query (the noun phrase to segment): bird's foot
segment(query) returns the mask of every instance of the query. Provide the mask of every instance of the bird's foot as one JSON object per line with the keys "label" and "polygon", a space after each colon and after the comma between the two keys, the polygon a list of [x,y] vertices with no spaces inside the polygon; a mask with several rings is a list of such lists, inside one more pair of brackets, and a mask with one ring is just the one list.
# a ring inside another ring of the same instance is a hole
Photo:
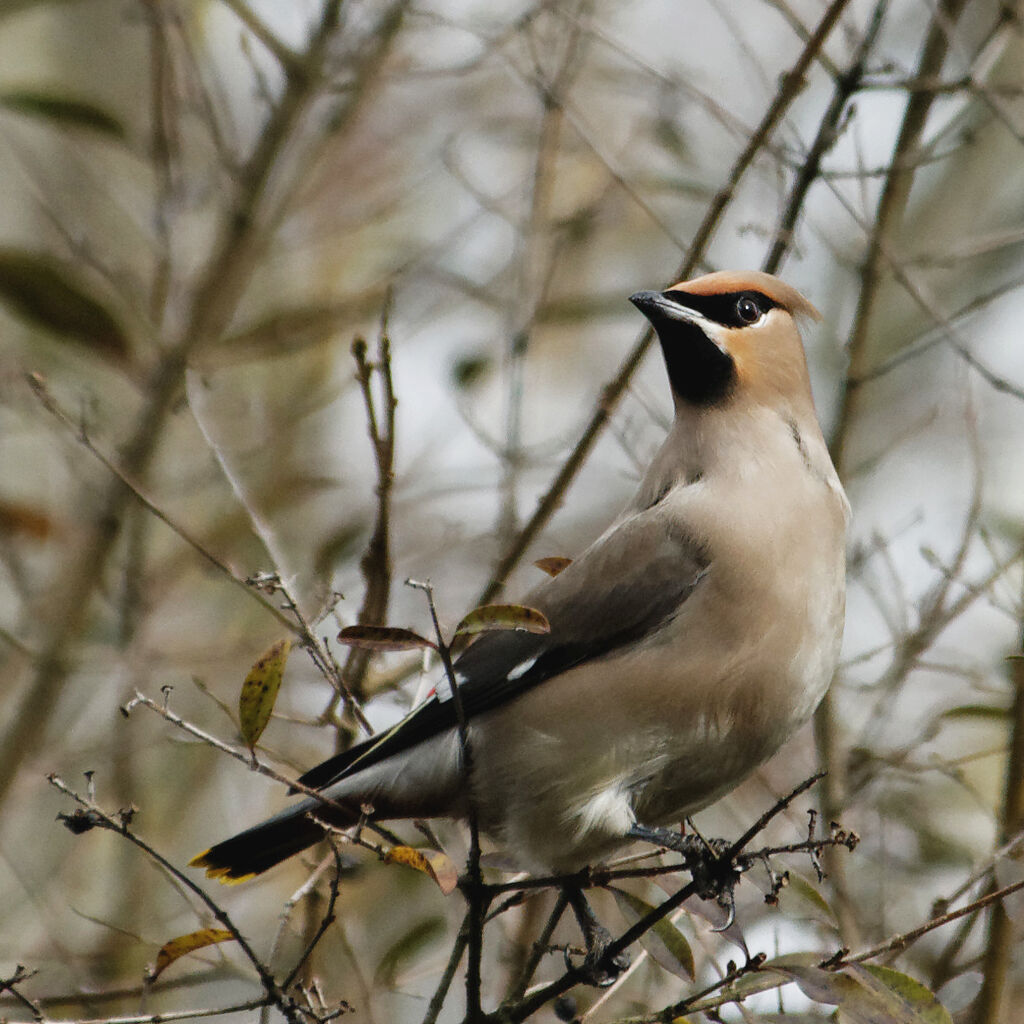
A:
{"label": "bird's foot", "polygon": [[734,905],[733,892],[741,874],[741,870],[732,858],[727,856],[733,845],[730,841],[722,839],[707,839],[695,834],[685,834],[662,828],[650,828],[637,824],[630,829],[629,837],[665,847],[681,855],[695,885],[697,895],[706,900],[715,900],[729,911],[728,921],[722,930],[730,926],[734,918]]}
{"label": "bird's foot", "polygon": [[606,987],[614,983],[621,974],[629,967],[631,960],[629,952],[624,950],[609,958],[608,954],[612,941],[612,936],[603,926],[597,925],[585,936],[587,944],[587,950],[582,962],[574,962],[568,949],[565,954],[565,964],[567,969],[575,972],[583,983],[597,987]]}
{"label": "bird's foot", "polygon": [[623,950],[608,956],[613,942],[610,932],[599,923],[581,889],[568,889],[568,898],[581,929],[586,947],[586,953],[582,963],[573,963],[568,950],[565,955],[566,968],[576,972],[584,983],[600,987],[610,986],[629,965],[631,961],[629,951]]}

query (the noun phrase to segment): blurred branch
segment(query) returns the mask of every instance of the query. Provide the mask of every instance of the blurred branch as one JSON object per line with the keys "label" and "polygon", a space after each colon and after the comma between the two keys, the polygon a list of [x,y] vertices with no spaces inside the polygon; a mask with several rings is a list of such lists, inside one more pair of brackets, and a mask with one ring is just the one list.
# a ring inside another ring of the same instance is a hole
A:
{"label": "blurred branch", "polygon": [[523,463],[522,431],[525,365],[538,315],[554,280],[557,256],[562,246],[557,238],[545,242],[550,234],[548,222],[568,90],[581,67],[580,53],[584,40],[578,10],[590,5],[590,0],[578,0],[556,70],[549,77],[534,53],[534,81],[542,106],[527,206],[519,232],[515,295],[508,312],[504,367],[507,381],[505,398],[504,433],[501,455],[500,507],[496,531],[497,536],[513,536],[518,524],[517,489]]}
{"label": "blurred branch", "polygon": [[[858,305],[848,344],[849,366],[833,442],[833,457],[842,476],[848,468],[847,445],[857,410],[856,393],[848,382],[860,380],[868,369],[871,354],[868,345],[871,323],[881,283],[885,245],[900,229],[922,148],[921,141],[935,93],[915,92],[909,98],[877,209],[862,270]],[[941,0],[934,13],[915,73],[916,78],[936,77],[941,71],[950,41],[950,27],[958,19],[967,0]]]}
{"label": "blurred branch", "polygon": [[112,460],[94,444],[83,425],[75,423],[50,392],[45,380],[36,374],[27,374],[25,380],[44,408],[64,427],[69,431],[83,448],[97,459],[116,480],[120,482],[136,501],[154,517],[164,524],[198,554],[201,558],[257,602],[282,625],[297,635],[302,636],[302,630],[276,607],[253,588],[250,581],[241,577],[205,547],[144,494]]}
{"label": "blurred branch", "polygon": [[[193,351],[222,336],[269,240],[263,226],[270,184],[285,149],[319,91],[320,76],[311,72],[323,66],[339,16],[340,0],[328,0],[303,59],[311,74],[289,77],[278,105],[272,110],[244,167],[202,281],[193,297],[185,328],[178,339],[162,351],[150,375],[141,412],[124,447],[121,468],[128,479],[143,479],[152,461]],[[108,485],[78,547],[62,561],[59,575],[33,614],[45,624],[34,678],[26,690],[0,745],[0,805],[15,777],[21,760],[43,734],[68,671],[66,651],[83,629],[91,598],[118,537],[120,520],[133,492],[116,476]]]}
{"label": "blurred branch", "polygon": [[[534,512],[506,550],[478,599],[477,604],[486,604],[501,590],[510,574],[559,506],[610,419],[613,412],[654,339],[654,331],[648,328],[642,334],[626,357],[615,375],[604,388],[596,407],[580,438],[545,493],[540,499]],[[712,236],[743,177],[804,85],[804,76],[850,0],[833,0],[797,60],[782,78],[779,88],[763,118],[730,168],[725,184],[713,198],[682,262],[674,279],[687,278],[699,265]]]}
{"label": "blurred branch", "polygon": [[842,117],[850,99],[861,87],[868,59],[882,25],[889,0],[879,0],[875,7],[872,17],[848,69],[836,77],[832,99],[823,115],[815,138],[800,168],[778,225],[772,245],[762,264],[762,270],[775,274],[792,245],[795,226],[810,187],[820,174],[822,159],[833,146],[842,130]]}
{"label": "blurred branch", "polygon": [[[886,242],[900,227],[921,152],[921,141],[934,93],[915,92],[909,98],[895,146],[889,174],[885,181],[870,235],[867,254],[862,269],[858,305],[848,345],[849,363],[832,444],[832,456],[842,479],[849,477],[849,439],[857,414],[856,389],[850,385],[864,374],[869,362],[869,329],[882,277],[883,260]],[[814,732],[820,765],[828,772],[823,791],[823,812],[827,819],[839,818],[845,805],[847,785],[845,755],[841,750],[834,690],[829,689],[815,713]],[[941,0],[932,18],[915,73],[916,77],[934,77],[940,74],[950,40],[949,30],[964,7],[966,0]],[[837,896],[841,932],[846,942],[853,943],[859,931],[856,908],[847,891],[843,864],[839,858],[829,857],[828,867]]]}
{"label": "blurred branch", "polygon": [[277,61],[287,76],[300,75],[307,70],[301,55],[297,54],[273,33],[266,24],[241,0],[220,0],[268,51]]}
{"label": "blurred branch", "polygon": [[[1015,694],[1010,724],[1010,751],[1006,766],[1002,818],[1000,827],[1001,841],[1005,843],[1024,828],[1024,649],[1021,653],[1010,659],[1010,672]],[[975,1006],[973,1024],[995,1024],[999,1021],[1007,975],[1014,946],[1013,926],[1002,903],[993,908],[989,920],[989,931],[982,966],[983,984]]]}

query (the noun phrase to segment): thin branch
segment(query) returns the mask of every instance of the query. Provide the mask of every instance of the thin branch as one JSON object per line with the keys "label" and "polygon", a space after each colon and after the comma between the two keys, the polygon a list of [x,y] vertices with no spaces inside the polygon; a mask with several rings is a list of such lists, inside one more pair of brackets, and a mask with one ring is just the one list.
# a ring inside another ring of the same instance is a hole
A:
{"label": "thin branch", "polygon": [[442,1009],[459,965],[468,943],[471,911],[467,910],[466,916],[453,944],[448,960],[429,1003],[427,1012],[421,1024],[435,1024]]}
{"label": "thin branch", "polygon": [[568,890],[563,887],[558,890],[554,906],[540,934],[531,946],[529,955],[518,977],[509,990],[505,1002],[509,1003],[522,998],[539,966],[542,959],[550,950],[551,938],[568,905]]}
{"label": "thin branch", "polygon": [[[268,1000],[264,998],[220,1007],[211,1007],[177,1011],[162,1011],[153,1013],[123,1016],[106,1016],[102,1018],[78,1018],[62,1019],[58,1024],[164,1024],[164,1022],[212,1018],[259,1009],[267,1005]],[[13,1020],[5,1020],[5,1024],[21,1024]]]}
{"label": "thin branch", "polygon": [[832,99],[823,115],[815,138],[801,166],[776,229],[774,241],[762,264],[762,269],[770,273],[776,273],[786,254],[792,247],[795,226],[810,187],[820,174],[822,160],[835,143],[842,129],[841,121],[850,99],[861,87],[868,59],[882,25],[889,0],[879,0],[849,68],[836,78]]}
{"label": "thin branch", "polygon": [[[649,328],[644,331],[604,389],[593,413],[581,436],[537,505],[535,511],[505,551],[477,603],[486,604],[495,597],[532,542],[548,523],[588,457],[653,341],[655,332]],[[803,88],[805,74],[851,0],[833,0],[797,60],[783,77],[779,88],[763,118],[732,165],[723,187],[713,198],[684,258],[675,275],[676,279],[688,277],[700,263],[712,236],[746,172],[763,148],[793,101]]]}
{"label": "thin branch", "polygon": [[281,624],[295,634],[302,636],[302,630],[276,607],[253,588],[250,581],[237,575],[230,567],[205,547],[149,498],[143,492],[114,461],[95,444],[83,426],[74,422],[53,396],[43,378],[36,373],[25,374],[27,383],[44,408],[64,427],[72,434],[77,442],[103,465],[107,471],[121,483],[141,506],[170,529],[205,561],[259,604]]}
{"label": "thin branch", "polygon": [[37,971],[27,970],[23,965],[17,964],[13,975],[8,978],[0,979],[0,992],[9,991],[16,1001],[28,1009],[32,1014],[35,1021],[41,1023],[44,1019],[44,1015],[40,1006],[28,997],[18,990],[18,986],[35,975]]}
{"label": "thin branch", "polygon": [[332,841],[330,845],[334,863],[334,873],[331,879],[329,890],[328,903],[315,934],[311,938],[303,952],[296,962],[292,970],[281,985],[282,991],[287,991],[298,977],[299,973],[307,962],[318,944],[330,926],[336,919],[335,911],[339,894],[340,882],[343,871],[341,859],[337,849]]}
{"label": "thin branch", "polygon": [[133,811],[120,811],[116,819],[103,810],[96,803],[72,790],[58,775],[50,774],[47,779],[53,786],[70,797],[86,811],[63,817],[69,828],[76,833],[95,827],[104,827],[122,836],[139,849],[200,901],[220,924],[231,933],[234,940],[255,969],[266,995],[281,1011],[291,1024],[302,1024],[294,1003],[276,982],[269,969],[257,955],[249,943],[236,926],[228,913],[203,890],[154,848],[131,831],[129,827]]}
{"label": "thin branch", "polygon": [[480,863],[481,854],[478,810],[473,792],[472,771],[473,764],[467,717],[452,661],[451,649],[444,637],[438,618],[431,583],[408,579],[405,584],[423,592],[426,597],[439,653],[445,673],[456,715],[465,787],[470,838],[466,877],[461,885],[469,906],[466,927],[467,931],[468,959],[466,981],[467,1003],[467,1021],[474,1023],[482,1018],[481,996],[482,943],[486,914],[490,898],[487,888],[483,884]]}
{"label": "thin branch", "polygon": [[[368,430],[377,468],[377,508],[373,531],[360,563],[365,586],[364,597],[356,619],[359,625],[378,625],[386,622],[390,597],[392,569],[390,543],[391,508],[394,474],[396,400],[392,375],[390,340],[388,332],[389,299],[383,306],[376,363],[368,362],[366,342],[359,338],[352,344],[352,354],[356,364],[356,376],[363,398],[367,418]],[[351,646],[339,675],[350,711],[368,733],[372,732],[361,711],[361,705],[365,698],[364,685],[370,662],[370,651]],[[374,377],[379,380],[381,393],[379,413],[373,391]],[[325,718],[333,718],[337,705],[336,699],[327,710]]]}

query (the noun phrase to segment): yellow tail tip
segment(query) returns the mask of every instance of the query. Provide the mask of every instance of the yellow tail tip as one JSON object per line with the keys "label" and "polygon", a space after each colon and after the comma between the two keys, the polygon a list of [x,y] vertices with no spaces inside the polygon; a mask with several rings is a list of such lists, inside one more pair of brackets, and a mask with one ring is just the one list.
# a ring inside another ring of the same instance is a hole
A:
{"label": "yellow tail tip", "polygon": [[193,857],[188,863],[188,867],[205,868],[205,873],[208,878],[219,880],[222,884],[234,885],[255,877],[256,872],[249,872],[236,876],[232,874],[232,868],[212,863],[207,856],[212,852],[208,849]]}

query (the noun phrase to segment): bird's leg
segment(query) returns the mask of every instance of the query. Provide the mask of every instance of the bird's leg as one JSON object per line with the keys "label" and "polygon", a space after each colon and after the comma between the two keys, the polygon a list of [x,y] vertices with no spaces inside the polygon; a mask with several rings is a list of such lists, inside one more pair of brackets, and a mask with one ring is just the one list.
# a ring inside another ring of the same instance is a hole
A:
{"label": "bird's leg", "polygon": [[724,856],[732,845],[728,840],[718,839],[707,840],[697,834],[682,834],[669,829],[648,827],[635,823],[626,835],[631,838],[661,846],[680,854],[696,886],[697,894],[703,899],[713,899],[728,910],[728,922],[720,930],[727,928],[733,923],[735,912],[733,891],[739,879],[740,871],[734,862]]}
{"label": "bird's leg", "polygon": [[629,952],[623,951],[606,961],[606,954],[613,937],[599,922],[580,887],[567,887],[566,892],[569,902],[580,926],[587,952],[583,963],[578,966],[572,964],[566,953],[566,964],[579,972],[587,983],[602,987],[612,984],[630,964]]}

